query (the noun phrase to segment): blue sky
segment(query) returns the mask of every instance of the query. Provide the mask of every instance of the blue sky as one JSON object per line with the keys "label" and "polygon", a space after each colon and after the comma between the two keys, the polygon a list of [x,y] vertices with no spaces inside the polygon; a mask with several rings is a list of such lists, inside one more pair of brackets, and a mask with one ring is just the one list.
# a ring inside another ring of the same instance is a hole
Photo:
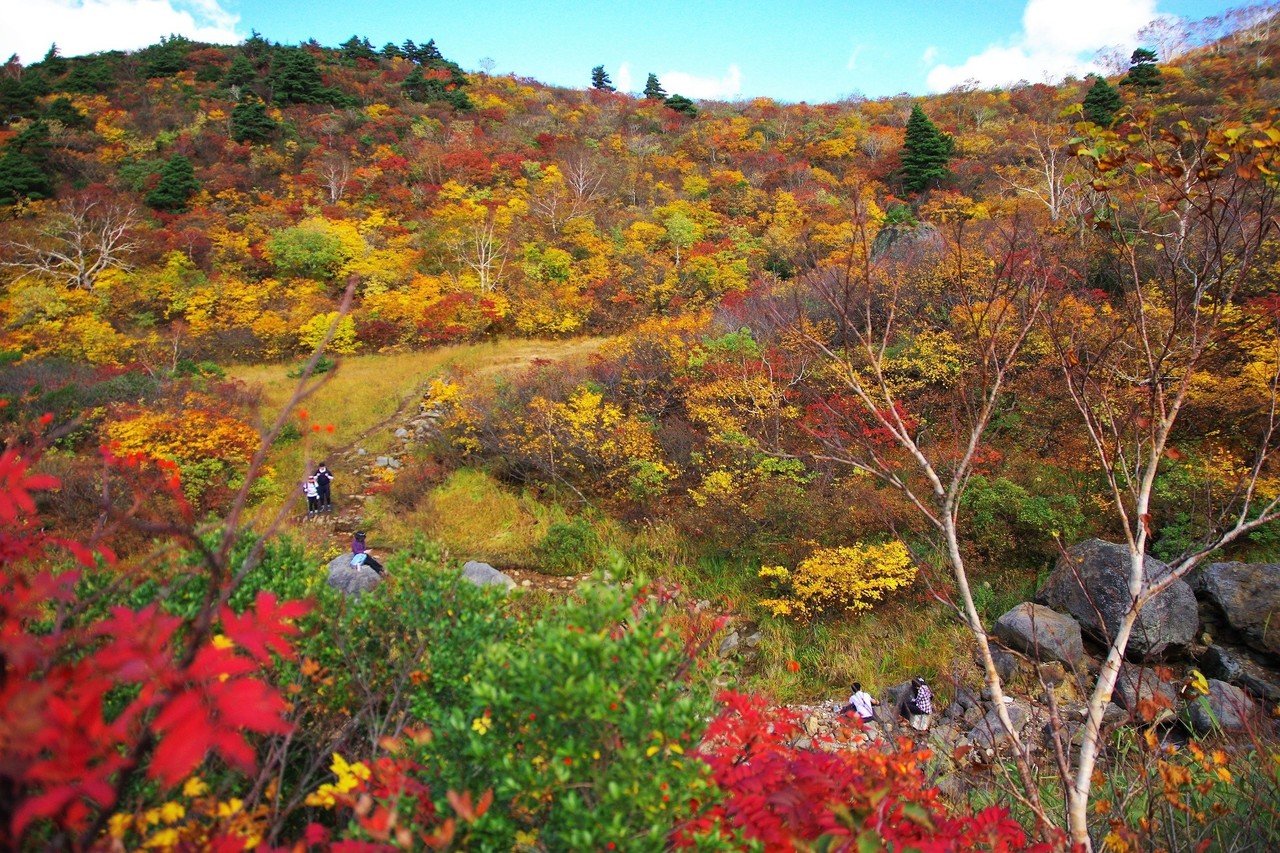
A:
{"label": "blue sky", "polygon": [[857,92],[868,96],[939,91],[972,79],[984,86],[1052,79],[1093,70],[1096,51],[1112,45],[1125,52],[1137,45],[1136,31],[1159,15],[1196,20],[1238,5],[1210,0],[961,0],[729,1],[725,0],[650,0],[644,3],[427,0],[349,2],[331,0],[0,0],[0,58],[17,52],[25,63],[37,60],[54,40],[65,55],[144,46],[171,32],[222,43],[238,42],[254,28],[273,41],[293,44],[311,37],[332,46],[357,33],[376,44],[434,38],[444,54],[468,69],[478,69],[482,57],[494,60],[494,73],[512,73],[559,85],[586,86],[592,66],[603,64],[621,90],[639,91],[649,71],[658,74],[666,90],[694,97],[745,98],[765,96],[787,101],[831,101]]}

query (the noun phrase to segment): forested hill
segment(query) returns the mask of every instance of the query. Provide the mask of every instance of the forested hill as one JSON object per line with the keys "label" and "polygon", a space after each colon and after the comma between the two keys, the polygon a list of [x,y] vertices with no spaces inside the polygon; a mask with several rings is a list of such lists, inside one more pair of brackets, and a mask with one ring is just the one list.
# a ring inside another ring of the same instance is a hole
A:
{"label": "forested hill", "polygon": [[[835,104],[701,103],[666,97],[658,80],[647,98],[615,93],[600,70],[596,88],[564,90],[521,78],[465,73],[429,42],[376,49],[357,37],[338,48],[276,45],[256,35],[239,46],[212,46],[174,37],[135,52],[7,64],[0,75],[0,226],[4,254],[1,346],[26,358],[56,356],[97,364],[129,364],[177,346],[184,358],[224,361],[282,358],[308,350],[348,283],[355,284],[354,323],[340,334],[339,348],[367,352],[503,333],[550,335],[625,328],[647,318],[699,311],[724,299],[801,276],[832,255],[855,199],[881,224],[936,221],[946,210],[976,217],[1017,214],[1051,225],[1082,222],[1093,212],[1085,165],[1070,154],[1072,138],[1105,136],[1108,124],[1156,131],[1155,123],[1261,120],[1279,99],[1274,28],[1265,20],[1170,61],[1145,62],[1109,81],[959,90],[928,98],[852,99]],[[72,260],[49,253],[86,240],[93,245]],[[913,127],[919,132],[914,159],[902,156]]]}

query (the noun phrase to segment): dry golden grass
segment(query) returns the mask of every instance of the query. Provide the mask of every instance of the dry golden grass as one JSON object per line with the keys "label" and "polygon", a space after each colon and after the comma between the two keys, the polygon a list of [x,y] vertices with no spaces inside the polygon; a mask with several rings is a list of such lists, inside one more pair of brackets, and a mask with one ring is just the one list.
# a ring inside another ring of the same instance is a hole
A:
{"label": "dry golden grass", "polygon": [[[299,482],[311,465],[351,445],[361,446],[375,454],[391,446],[393,430],[380,428],[403,407],[414,404],[434,377],[451,368],[477,375],[512,373],[528,367],[537,359],[561,360],[587,356],[601,344],[599,337],[550,341],[519,339],[444,347],[427,351],[368,355],[343,358],[320,390],[302,405],[308,416],[306,433],[300,441],[278,443],[269,460],[276,473],[276,498]],[[270,364],[234,367],[230,375],[261,391],[259,422],[269,426],[296,389],[297,380],[287,375],[297,364]],[[310,432],[310,425],[319,425],[320,432]]]}
{"label": "dry golden grass", "polygon": [[550,524],[564,517],[563,512],[505,486],[484,472],[476,469],[459,469],[424,496],[411,512],[389,511],[379,500],[366,506],[366,526],[377,530],[379,541],[393,547],[407,543],[416,535],[423,534],[444,546],[451,555],[467,559],[478,559],[501,565],[529,566],[536,562],[534,551]]}

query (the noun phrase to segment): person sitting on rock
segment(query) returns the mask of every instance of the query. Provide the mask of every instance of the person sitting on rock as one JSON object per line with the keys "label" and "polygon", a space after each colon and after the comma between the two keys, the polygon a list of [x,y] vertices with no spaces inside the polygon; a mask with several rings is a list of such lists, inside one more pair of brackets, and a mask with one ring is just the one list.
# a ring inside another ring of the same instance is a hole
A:
{"label": "person sitting on rock", "polygon": [[381,576],[384,572],[384,566],[372,556],[368,551],[366,543],[366,534],[362,532],[356,532],[353,537],[351,548],[353,556],[352,565],[362,564],[368,566]]}
{"label": "person sitting on rock", "polygon": [[909,715],[910,725],[917,731],[923,732],[928,730],[932,711],[932,693],[922,676],[917,676],[912,679],[909,696],[906,706]]}
{"label": "person sitting on rock", "polygon": [[862,685],[855,681],[852,685],[852,693],[846,706],[841,709],[840,714],[857,713],[864,723],[869,723],[875,721],[875,715],[874,706],[880,703],[862,689]]}

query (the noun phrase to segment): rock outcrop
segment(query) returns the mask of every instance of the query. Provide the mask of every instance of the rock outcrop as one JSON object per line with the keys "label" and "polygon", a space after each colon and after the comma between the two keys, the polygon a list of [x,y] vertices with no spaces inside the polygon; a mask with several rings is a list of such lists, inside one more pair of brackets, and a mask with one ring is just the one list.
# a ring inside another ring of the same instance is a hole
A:
{"label": "rock outcrop", "polygon": [[[1073,546],[1061,557],[1036,597],[1037,602],[1072,616],[1086,633],[1103,644],[1108,643],[1132,603],[1128,587],[1129,557],[1125,547],[1093,538]],[[1144,607],[1135,622],[1128,647],[1128,655],[1135,659],[1163,656],[1177,651],[1192,642],[1198,625],[1198,613],[1194,593],[1186,581],[1178,580]],[[1147,555],[1143,564],[1147,583],[1153,582],[1168,575],[1169,566]]]}
{"label": "rock outcrop", "polygon": [[351,566],[352,553],[343,553],[328,563],[327,581],[330,586],[347,595],[355,596],[377,585],[381,579],[377,572],[365,565]]}
{"label": "rock outcrop", "polygon": [[508,591],[515,588],[517,584],[510,576],[496,569],[489,564],[477,561],[468,561],[462,568],[462,577],[478,586],[501,586]]}
{"label": "rock outcrop", "polygon": [[1209,679],[1209,695],[1198,698],[1190,703],[1190,715],[1193,726],[1199,734],[1207,734],[1218,728],[1228,732],[1246,730],[1258,712],[1257,706],[1244,691],[1232,685],[1217,679]]}
{"label": "rock outcrop", "polygon": [[1280,658],[1280,563],[1253,563],[1226,562],[1209,564],[1192,573],[1192,581],[1196,591],[1221,610],[1231,628],[1238,633],[1243,641],[1257,650]]}
{"label": "rock outcrop", "polygon": [[1074,619],[1044,606],[1025,602],[1014,607],[999,618],[994,627],[994,634],[1010,648],[1024,653],[1040,661],[1058,661],[1074,668],[1083,657],[1084,651],[1081,628]]}

